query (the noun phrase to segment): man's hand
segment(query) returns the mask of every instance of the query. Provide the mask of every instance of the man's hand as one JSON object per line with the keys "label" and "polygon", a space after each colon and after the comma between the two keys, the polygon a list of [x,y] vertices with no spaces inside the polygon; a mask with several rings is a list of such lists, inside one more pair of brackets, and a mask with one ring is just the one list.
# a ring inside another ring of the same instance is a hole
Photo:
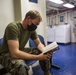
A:
{"label": "man's hand", "polygon": [[49,60],[51,58],[52,54],[52,52],[48,52],[50,53],[42,54],[44,53],[39,54],[39,60]]}

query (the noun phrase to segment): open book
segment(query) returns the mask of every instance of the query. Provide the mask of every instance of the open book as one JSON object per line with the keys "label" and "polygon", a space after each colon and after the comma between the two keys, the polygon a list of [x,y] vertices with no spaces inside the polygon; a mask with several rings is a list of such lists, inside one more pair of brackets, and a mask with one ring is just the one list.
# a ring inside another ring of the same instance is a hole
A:
{"label": "open book", "polygon": [[49,52],[52,51],[53,52],[59,50],[58,44],[57,44],[55,40],[54,42],[46,46],[45,46],[43,50],[45,50],[43,52],[44,54]]}

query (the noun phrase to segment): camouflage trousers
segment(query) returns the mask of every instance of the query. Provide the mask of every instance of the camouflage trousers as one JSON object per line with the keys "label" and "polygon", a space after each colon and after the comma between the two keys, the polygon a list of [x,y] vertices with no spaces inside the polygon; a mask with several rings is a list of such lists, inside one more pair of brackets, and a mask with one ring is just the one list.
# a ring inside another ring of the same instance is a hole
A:
{"label": "camouflage trousers", "polygon": [[[10,54],[8,53],[2,53],[0,56],[0,64],[2,64],[7,71],[11,73],[11,75],[29,75],[28,72],[28,70],[26,62],[28,60],[16,59],[11,58]],[[41,67],[44,72],[50,70],[48,69],[52,66],[50,66],[50,61],[48,60],[49,61],[42,60],[40,61],[39,62],[39,63]],[[23,51],[28,53],[37,55],[41,53],[40,52],[37,48],[24,48]]]}

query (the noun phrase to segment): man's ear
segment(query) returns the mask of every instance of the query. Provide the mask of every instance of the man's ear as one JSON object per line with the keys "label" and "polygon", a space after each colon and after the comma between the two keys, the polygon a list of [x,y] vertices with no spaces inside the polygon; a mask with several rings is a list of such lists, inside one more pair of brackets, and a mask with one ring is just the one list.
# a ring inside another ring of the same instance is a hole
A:
{"label": "man's ear", "polygon": [[28,23],[30,20],[30,16],[28,16],[27,19]]}
{"label": "man's ear", "polygon": [[27,18],[27,21],[30,26],[32,21],[29,15]]}
{"label": "man's ear", "polygon": [[29,15],[27,18],[27,19],[31,19]]}

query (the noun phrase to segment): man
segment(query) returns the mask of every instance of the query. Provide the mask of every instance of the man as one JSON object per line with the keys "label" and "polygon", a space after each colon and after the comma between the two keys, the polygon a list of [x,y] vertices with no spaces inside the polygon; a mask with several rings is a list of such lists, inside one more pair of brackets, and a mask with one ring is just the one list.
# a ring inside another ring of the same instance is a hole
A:
{"label": "man", "polygon": [[[0,58],[1,63],[7,70],[11,72],[11,75],[28,75],[28,70],[26,66],[26,60],[39,60],[43,71],[44,71],[44,75],[50,75],[49,66],[49,60],[52,54],[52,52],[45,54],[41,53],[43,52],[44,45],[41,43],[35,30],[36,30],[37,27],[42,20],[42,19],[39,12],[35,10],[31,10],[27,12],[23,21],[21,22],[13,22],[9,24],[8,25],[5,30],[5,35],[4,33],[3,41],[0,51],[0,56],[1,60]],[[35,48],[36,49],[32,48],[24,48],[26,44],[29,39],[29,38],[33,39],[36,45],[37,45],[37,49]],[[25,65],[23,64],[24,62],[25,60]]]}

